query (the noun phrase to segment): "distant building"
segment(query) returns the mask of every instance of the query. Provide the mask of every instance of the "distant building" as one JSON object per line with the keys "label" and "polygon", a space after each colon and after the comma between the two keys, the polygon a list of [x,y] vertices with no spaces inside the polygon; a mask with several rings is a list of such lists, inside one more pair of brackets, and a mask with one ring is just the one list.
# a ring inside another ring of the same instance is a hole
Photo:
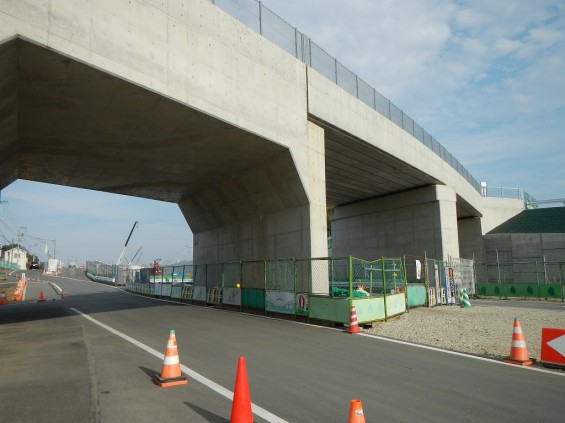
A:
{"label": "distant building", "polygon": [[2,259],[7,262],[12,263],[18,265],[20,269],[26,269],[27,263],[27,251],[18,247],[14,247],[14,248],[4,251]]}

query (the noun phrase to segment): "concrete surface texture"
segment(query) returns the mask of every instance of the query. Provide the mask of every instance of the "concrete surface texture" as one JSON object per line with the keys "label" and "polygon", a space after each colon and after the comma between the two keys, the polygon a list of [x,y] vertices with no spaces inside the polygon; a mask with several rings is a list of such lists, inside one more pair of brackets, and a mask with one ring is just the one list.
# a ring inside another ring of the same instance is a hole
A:
{"label": "concrete surface texture", "polygon": [[[457,218],[486,218],[493,226],[503,221],[497,207],[484,208],[484,198],[454,170],[413,137],[293,57],[207,1],[105,0],[55,1],[26,0],[1,4],[0,18],[0,189],[19,178],[178,203],[195,235],[195,261],[204,262],[327,255],[326,203],[334,207],[401,192],[407,198],[424,186],[441,185],[435,192],[449,192],[449,200],[418,208],[419,212],[435,222],[434,234],[418,244],[442,254],[459,255]],[[522,209],[520,202],[500,202],[511,214]],[[389,246],[386,255],[402,253]],[[407,242],[396,242],[398,249]]]}

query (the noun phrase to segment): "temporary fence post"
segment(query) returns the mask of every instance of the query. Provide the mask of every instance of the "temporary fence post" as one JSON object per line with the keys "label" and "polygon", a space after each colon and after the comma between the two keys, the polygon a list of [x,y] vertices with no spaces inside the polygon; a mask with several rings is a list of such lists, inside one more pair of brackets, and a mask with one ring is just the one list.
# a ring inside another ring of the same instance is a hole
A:
{"label": "temporary fence post", "polygon": [[267,282],[267,260],[264,260],[264,314],[266,315],[267,310],[266,309],[266,300]]}
{"label": "temporary fence post", "polygon": [[548,283],[547,273],[546,264],[546,259],[544,254],[543,256],[544,272],[544,284]]}
{"label": "temporary fence post", "polygon": [[297,263],[295,258],[293,258],[294,270],[294,296],[293,294],[294,300],[294,314],[296,318],[297,312],[296,302],[297,298]]}
{"label": "temporary fence post", "polygon": [[384,307],[385,321],[386,323],[388,319],[387,302],[386,300],[387,296],[387,292],[386,276],[385,265],[385,261],[384,257],[381,257],[381,262],[383,285],[383,299]]}
{"label": "temporary fence post", "polygon": [[496,251],[497,264],[498,274],[498,281],[499,285],[501,282],[501,278],[500,267],[498,251],[496,248],[495,252]]}
{"label": "temporary fence post", "polygon": [[473,271],[473,276],[472,281],[473,285],[472,286],[473,290],[472,294],[474,294],[476,295],[477,276],[476,267],[475,257],[473,251],[473,263],[472,267]]}
{"label": "temporary fence post", "polygon": [[313,269],[312,271],[313,263],[313,259],[311,258],[309,258],[308,269],[308,277],[307,275],[308,281],[308,294],[309,296],[312,292],[312,283],[313,285],[312,279]]}
{"label": "temporary fence post", "polygon": [[373,273],[372,268],[369,268],[369,292],[372,293],[373,291],[373,281],[372,277]]}
{"label": "temporary fence post", "polygon": [[488,268],[488,263],[485,257],[485,264],[484,262],[485,270],[485,281],[486,283],[490,283]]}
{"label": "temporary fence post", "polygon": [[401,273],[403,279],[402,283],[404,286],[404,304],[406,304],[406,311],[410,313],[410,307],[408,304],[408,279],[406,267],[406,260],[401,259],[400,262],[400,275]]}
{"label": "temporary fence post", "polygon": [[331,267],[330,282],[330,296],[334,296],[331,294],[333,293],[334,277],[335,273],[334,270],[334,259],[332,258],[330,258]]}
{"label": "temporary fence post", "polygon": [[240,311],[243,311],[243,266],[243,261],[240,261],[239,281],[240,299]]}
{"label": "temporary fence post", "polygon": [[207,301],[208,291],[208,287],[207,270],[208,264],[205,264],[204,267],[205,272],[204,273],[204,280],[205,284],[204,285],[205,289],[205,293],[206,303]]}
{"label": "temporary fence post", "polygon": [[349,311],[353,305],[353,297],[352,293],[353,287],[353,270],[352,265],[353,267],[352,255],[349,255]]}
{"label": "temporary fence post", "polygon": [[[507,288],[507,280],[505,270],[505,265],[503,262],[502,267],[502,273],[503,277],[502,282],[504,294],[505,299],[508,299]],[[512,264],[512,272],[514,272],[514,269]]]}
{"label": "temporary fence post", "polygon": [[424,258],[424,262],[422,270],[424,273],[424,280],[426,292],[426,296],[428,303],[428,307],[430,307],[430,303],[429,294],[430,290],[429,285],[428,266],[427,255],[427,251],[425,250]]}
{"label": "temporary fence post", "polygon": [[536,259],[535,263],[535,267],[536,279],[538,295],[538,300],[540,300],[540,285],[538,271],[538,262]]}
{"label": "temporary fence post", "polygon": [[563,262],[559,263],[559,274],[561,278],[561,302],[563,302]]}
{"label": "temporary fence post", "polygon": [[225,263],[220,263],[220,274],[221,288],[223,289],[224,287]]}
{"label": "temporary fence post", "polygon": [[405,261],[405,255],[404,257],[404,261],[401,257],[401,264],[400,262],[401,269],[400,274],[401,272],[401,276],[403,279],[404,292],[405,302],[405,311],[409,313],[408,296],[408,290],[407,273]]}

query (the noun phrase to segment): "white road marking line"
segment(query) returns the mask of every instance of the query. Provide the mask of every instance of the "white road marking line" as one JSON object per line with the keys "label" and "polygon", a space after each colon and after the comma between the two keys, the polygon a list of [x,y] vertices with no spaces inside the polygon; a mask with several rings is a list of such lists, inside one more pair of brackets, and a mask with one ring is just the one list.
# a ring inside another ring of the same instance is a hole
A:
{"label": "white road marking line", "polygon": [[[529,366],[518,366],[491,358],[483,357],[439,348],[391,338],[383,337],[375,334],[365,333],[359,333],[354,335],[359,335],[367,337],[410,346],[464,357],[488,362],[518,368],[561,376],[565,376],[565,373]],[[274,317],[245,313],[240,314],[256,318],[282,321],[288,324],[302,325],[317,329],[344,332],[343,329],[314,325],[309,323],[278,319]],[[120,290],[127,294],[157,301],[165,302],[173,304],[181,304],[187,306],[193,306],[192,304],[180,303],[177,301],[144,296],[121,289]],[[207,307],[199,307],[210,312],[224,312],[231,313],[231,311]]]}
{"label": "white road marking line", "polygon": [[[81,316],[101,327],[116,335],[147,352],[164,361],[164,354],[159,352],[148,346],[109,326],[76,309],[71,307],[70,309]],[[227,389],[198,373],[183,365],[181,365],[181,370],[191,378],[199,382],[223,396],[231,401],[233,398],[233,392]],[[269,422],[276,423],[290,423],[284,420],[253,403],[251,404],[253,413]]]}
{"label": "white road marking line", "polygon": [[435,347],[413,343],[405,341],[384,337],[378,335],[361,333],[359,335],[367,337],[374,338],[381,340],[415,347],[459,356],[479,360],[501,365],[510,366],[520,369],[535,371],[561,376],[565,376],[565,373],[558,372],[529,366],[519,366],[489,358],[477,356],[459,352],[447,350]]}

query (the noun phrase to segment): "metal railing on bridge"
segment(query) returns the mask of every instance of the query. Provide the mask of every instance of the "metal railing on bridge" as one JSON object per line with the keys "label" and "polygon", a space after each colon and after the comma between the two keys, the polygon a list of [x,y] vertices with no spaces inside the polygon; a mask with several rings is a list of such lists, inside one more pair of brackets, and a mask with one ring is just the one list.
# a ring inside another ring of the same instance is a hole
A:
{"label": "metal railing on bridge", "polygon": [[318,72],[379,113],[413,136],[448,164],[479,192],[481,188],[479,184],[462,164],[432,136],[413,119],[375,89],[329,54],[304,34],[299,31],[257,0],[208,0],[238,20]]}

